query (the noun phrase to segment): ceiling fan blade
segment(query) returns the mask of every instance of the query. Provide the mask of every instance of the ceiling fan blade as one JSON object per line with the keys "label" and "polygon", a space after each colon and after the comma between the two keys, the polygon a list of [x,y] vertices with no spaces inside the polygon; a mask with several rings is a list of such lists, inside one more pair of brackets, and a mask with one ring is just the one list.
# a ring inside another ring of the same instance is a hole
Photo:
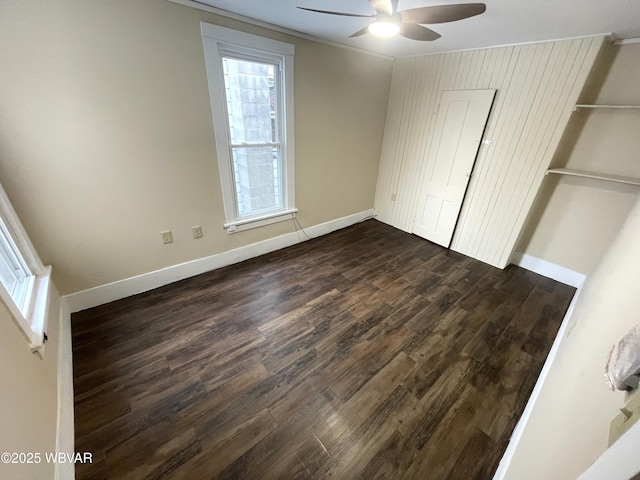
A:
{"label": "ceiling fan blade", "polygon": [[487,9],[485,3],[468,3],[464,4],[442,5],[418,8],[400,11],[402,22],[416,24],[434,24],[450,22],[464,19],[481,14]]}
{"label": "ceiling fan blade", "polygon": [[296,8],[308,11],[319,13],[335,15],[353,17],[372,18],[376,16],[374,15],[369,15],[355,14],[339,12],[320,10],[308,8],[298,6]]}
{"label": "ceiling fan blade", "polygon": [[390,16],[395,12],[394,5],[397,9],[397,0],[394,3],[393,0],[369,0],[369,2],[375,10],[379,13],[383,13]]}
{"label": "ceiling fan blade", "polygon": [[441,37],[441,35],[434,31],[420,25],[414,24],[400,24],[400,34],[405,37],[411,39],[421,41],[433,41]]}
{"label": "ceiling fan blade", "polygon": [[359,30],[348,37],[351,38],[361,36],[367,33],[368,33],[368,26],[367,26],[360,30]]}

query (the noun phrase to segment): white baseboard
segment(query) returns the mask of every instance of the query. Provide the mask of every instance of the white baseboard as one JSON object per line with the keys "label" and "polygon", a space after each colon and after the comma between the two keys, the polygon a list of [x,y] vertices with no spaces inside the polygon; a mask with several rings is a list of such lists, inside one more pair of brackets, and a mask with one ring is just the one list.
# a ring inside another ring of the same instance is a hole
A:
{"label": "white baseboard", "polygon": [[[57,418],[56,452],[74,453],[74,400],[73,381],[72,348],[70,313],[67,303],[64,298],[60,301],[58,360],[58,395]],[[55,466],[55,480],[73,480],[75,476],[74,463],[57,462]]]}
{"label": "white baseboard", "polygon": [[577,288],[583,283],[586,277],[585,275],[547,261],[525,254],[516,252],[513,255],[510,263],[526,269],[557,281]]}
{"label": "white baseboard", "polygon": [[[235,249],[129,278],[67,295],[63,299],[71,313],[94,307],[150,290],[187,278],[297,244],[308,239],[300,232],[293,232],[287,234]],[[304,229],[312,238],[324,235],[360,222],[375,216],[375,210],[371,209]]]}
{"label": "white baseboard", "polygon": [[517,449],[523,434],[547,377],[550,371],[563,339],[567,333],[576,304],[581,293],[584,281],[579,284],[565,315],[546,360],[522,415],[519,420],[512,434],[508,445],[492,480],[503,480]]}

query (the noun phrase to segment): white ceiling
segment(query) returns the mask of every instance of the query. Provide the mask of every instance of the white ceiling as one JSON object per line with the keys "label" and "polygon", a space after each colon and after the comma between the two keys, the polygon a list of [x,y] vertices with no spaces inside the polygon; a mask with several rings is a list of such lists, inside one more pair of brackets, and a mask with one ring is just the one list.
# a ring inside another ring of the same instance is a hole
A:
{"label": "white ceiling", "polygon": [[[487,6],[486,12],[478,16],[455,22],[430,26],[434,30],[441,34],[442,38],[432,42],[420,42],[398,37],[390,39],[381,39],[368,35],[356,38],[347,38],[353,33],[367,25],[368,19],[327,15],[300,10],[296,6],[351,13],[370,14],[374,12],[367,0],[198,0],[199,2],[226,11],[327,40],[391,56],[398,57],[466,49],[585,36],[611,32],[617,38],[640,37],[640,0],[484,0]],[[399,10],[435,5],[462,3],[466,0],[399,0]]]}

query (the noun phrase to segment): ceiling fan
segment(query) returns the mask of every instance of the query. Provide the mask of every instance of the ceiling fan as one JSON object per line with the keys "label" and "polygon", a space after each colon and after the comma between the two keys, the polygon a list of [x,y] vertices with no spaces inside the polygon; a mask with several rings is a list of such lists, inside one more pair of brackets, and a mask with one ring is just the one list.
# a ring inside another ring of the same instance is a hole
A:
{"label": "ceiling fan", "polygon": [[486,5],[482,3],[469,3],[431,6],[398,11],[398,0],[368,0],[377,13],[367,15],[321,10],[302,7],[297,8],[308,11],[326,14],[353,17],[372,18],[373,22],[349,36],[356,37],[369,33],[382,37],[390,37],[399,34],[407,38],[420,41],[432,41],[438,39],[441,35],[421,24],[434,24],[450,22],[460,20],[481,14],[486,11]]}

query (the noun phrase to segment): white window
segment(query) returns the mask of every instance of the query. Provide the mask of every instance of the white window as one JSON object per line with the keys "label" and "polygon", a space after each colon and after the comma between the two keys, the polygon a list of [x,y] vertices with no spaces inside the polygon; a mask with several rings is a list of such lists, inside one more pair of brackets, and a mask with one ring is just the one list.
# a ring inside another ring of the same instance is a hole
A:
{"label": "white window", "polygon": [[33,247],[2,187],[0,187],[0,297],[11,313],[16,323],[30,344],[33,351],[41,351],[45,340],[45,332],[50,284],[51,267],[43,265]]}
{"label": "white window", "polygon": [[294,195],[293,94],[293,45],[213,25],[202,23],[201,25],[214,129],[226,220],[224,227],[230,233],[292,218],[296,211]]}

